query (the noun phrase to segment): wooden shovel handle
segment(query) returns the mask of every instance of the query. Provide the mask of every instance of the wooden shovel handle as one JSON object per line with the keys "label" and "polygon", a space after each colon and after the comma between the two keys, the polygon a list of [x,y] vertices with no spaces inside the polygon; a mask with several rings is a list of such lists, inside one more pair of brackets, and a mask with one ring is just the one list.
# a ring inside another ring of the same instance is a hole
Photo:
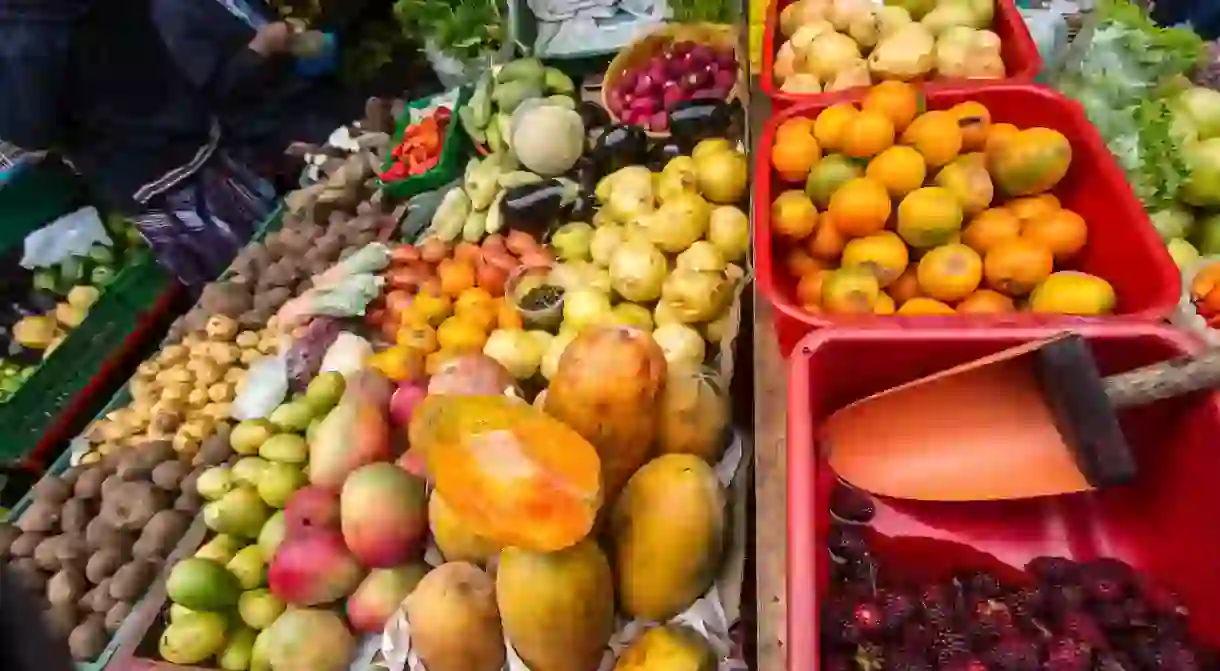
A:
{"label": "wooden shovel handle", "polygon": [[1130,407],[1147,404],[1157,400],[1183,395],[1196,391],[1220,387],[1220,349],[1213,349],[1197,357],[1186,357],[1164,362],[1105,378],[1104,383],[1107,396],[1116,408]]}

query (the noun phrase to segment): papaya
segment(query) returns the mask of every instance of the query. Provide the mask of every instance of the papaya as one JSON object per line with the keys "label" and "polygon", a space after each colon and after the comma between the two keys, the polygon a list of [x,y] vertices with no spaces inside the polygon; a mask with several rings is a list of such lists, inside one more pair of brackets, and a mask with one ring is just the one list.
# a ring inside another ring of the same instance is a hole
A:
{"label": "papaya", "polygon": [[444,501],[438,492],[434,491],[429,498],[428,519],[430,530],[438,548],[446,561],[463,561],[485,567],[498,553],[501,548],[493,542],[470,531],[460,518]]}
{"label": "papaya", "polygon": [[730,405],[727,394],[719,380],[699,367],[671,364],[661,402],[661,419],[658,435],[658,448],[661,453],[685,453],[699,456],[712,465],[719,462],[726,446],[726,428],[729,422]]}
{"label": "papaya", "polygon": [[495,585],[486,573],[471,564],[451,561],[429,572],[402,603],[411,626],[412,648],[430,671],[502,671],[507,656],[495,594]]}
{"label": "papaya", "polygon": [[1024,196],[1040,193],[1051,189],[1059,183],[1067,173],[1072,159],[1072,147],[1066,137],[1057,131],[1046,128],[1031,128],[1019,131],[1001,143],[989,144],[986,150],[987,167],[997,188],[1008,197]]}
{"label": "papaya", "polygon": [[717,664],[716,656],[708,642],[702,635],[690,628],[682,625],[669,624],[651,628],[630,644],[617,661],[613,671],[715,671]]}
{"label": "papaya", "polygon": [[712,586],[723,557],[725,530],[725,496],[712,467],[697,456],[688,454],[667,454],[650,461],[633,476],[610,513],[610,534],[620,608],[627,616],[658,622],[666,621],[687,609]]}
{"label": "papaya", "polygon": [[513,649],[531,671],[597,671],[614,628],[613,578],[608,560],[595,541],[587,539],[560,552],[542,553],[507,547],[501,554],[496,575],[496,597],[504,632]]}
{"label": "papaya", "polygon": [[602,504],[601,465],[595,449],[576,431],[540,410],[508,396],[478,396],[434,395],[418,407],[411,423],[422,427],[415,433],[427,443],[428,468],[437,492],[467,531],[499,547],[510,545],[541,551],[554,551],[573,545],[589,534]]}
{"label": "papaya", "polygon": [[660,397],[665,385],[667,366],[662,350],[649,333],[633,327],[610,326],[585,329],[563,351],[555,375],[551,378],[544,407],[546,412],[573,429],[595,447],[600,460],[606,501],[610,502],[637,469],[646,463],[654,452],[659,420]]}

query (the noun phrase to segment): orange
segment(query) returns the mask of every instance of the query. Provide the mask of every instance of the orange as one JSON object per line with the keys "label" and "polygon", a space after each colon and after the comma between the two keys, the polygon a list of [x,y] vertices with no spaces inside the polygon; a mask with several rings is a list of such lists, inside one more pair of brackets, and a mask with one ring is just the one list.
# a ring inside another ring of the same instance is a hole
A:
{"label": "orange", "polygon": [[795,290],[797,301],[803,305],[816,305],[820,304],[821,298],[822,287],[826,274],[831,271],[823,270],[818,270],[811,273],[801,276],[798,282]]}
{"label": "orange", "polygon": [[520,330],[524,328],[523,319],[520,313],[512,302],[500,299],[497,306],[497,325],[500,330]]}
{"label": "orange", "polygon": [[909,83],[898,81],[886,81],[873,86],[866,94],[861,106],[863,110],[880,112],[890,119],[896,131],[900,132],[908,126],[916,116],[924,111],[925,103],[923,95],[918,87]]}
{"label": "orange", "polygon": [[984,254],[990,249],[999,243],[1017,238],[1021,233],[1021,223],[1019,218],[1009,209],[1001,207],[984,210],[971,220],[962,233],[962,241],[980,254]]}
{"label": "orange", "polygon": [[953,107],[948,111],[956,118],[962,134],[963,146],[963,151],[980,151],[984,149],[991,124],[991,118],[990,111],[983,105],[975,101],[967,101]]}
{"label": "orange", "polygon": [[879,154],[869,162],[864,175],[883,184],[892,198],[900,198],[922,186],[927,175],[926,165],[921,154],[913,148],[906,146],[892,146]]}
{"label": "orange", "polygon": [[775,170],[785,181],[804,184],[813,166],[821,157],[821,151],[812,133],[793,130],[784,135],[777,135],[775,144],[772,149],[771,162]]}
{"label": "orange", "polygon": [[984,151],[989,152],[993,152],[1006,141],[1021,131],[1015,125],[1008,123],[996,123],[990,125],[987,131],[984,142]]}
{"label": "orange", "polygon": [[891,146],[895,137],[895,127],[889,117],[877,111],[871,110],[863,110],[847,125],[841,137],[843,153],[850,157],[865,158],[875,156]]}
{"label": "orange", "polygon": [[456,296],[466,290],[475,286],[476,282],[475,268],[472,264],[454,259],[446,259],[441,261],[437,268],[441,291],[448,296]]}
{"label": "orange", "polygon": [[989,250],[984,258],[984,275],[990,287],[1008,295],[1017,297],[1026,295],[1050,275],[1053,269],[1053,255],[1049,249],[1031,240],[1023,238],[1017,238],[999,244]]}
{"label": "orange", "polygon": [[794,239],[803,239],[812,233],[817,223],[818,213],[815,206],[803,190],[789,190],[780,194],[773,203],[771,213],[772,219],[771,224],[774,231],[779,235]]}
{"label": "orange", "polygon": [[896,309],[896,305],[894,299],[884,292],[881,292],[878,296],[874,306],[874,314],[881,315],[891,315],[895,313]]}
{"label": "orange", "polygon": [[953,308],[945,303],[932,298],[922,297],[915,297],[903,303],[898,309],[895,314],[903,316],[955,315],[956,313]]}
{"label": "orange", "polygon": [[814,119],[806,117],[794,117],[785,121],[776,129],[777,145],[781,139],[791,134],[801,135],[802,134],[813,135]]}
{"label": "orange", "polygon": [[858,268],[842,268],[827,273],[822,283],[821,307],[828,312],[834,314],[850,314],[871,313],[881,292],[875,276],[866,270]]}
{"label": "orange", "polygon": [[848,103],[840,103],[827,108],[819,113],[814,124],[814,136],[824,152],[835,152],[840,150],[844,133],[847,127],[851,124],[858,112],[856,108]]}
{"label": "orange", "polygon": [[790,274],[795,277],[799,277],[824,268],[823,264],[819,261],[811,256],[805,249],[798,247],[787,252],[784,258],[785,267]]}
{"label": "orange", "polygon": [[437,340],[441,351],[460,352],[480,352],[488,339],[488,335],[481,325],[466,318],[453,316],[445,320],[437,329]]}
{"label": "orange", "polygon": [[988,289],[979,289],[966,298],[956,306],[957,312],[965,314],[996,313],[1006,313],[1015,311],[1015,306],[1012,299],[998,292]]}
{"label": "orange", "polygon": [[933,249],[923,256],[918,265],[917,273],[920,289],[928,296],[946,302],[958,301],[973,293],[978,287],[983,275],[983,260],[976,251],[964,244],[948,244]]}
{"label": "orange", "polygon": [[812,236],[807,239],[808,252],[816,259],[828,262],[837,262],[843,252],[847,239],[839,229],[833,217],[828,213],[821,216],[821,224]]}
{"label": "orange", "polygon": [[898,304],[902,304],[911,299],[921,295],[917,274],[917,264],[912,264],[893,282],[886,289],[888,294],[891,295]]}
{"label": "orange", "polygon": [[892,211],[892,204],[884,185],[875,180],[866,177],[852,179],[838,188],[831,197],[828,211],[833,217],[838,230],[848,237],[859,237],[869,235],[883,229]]}
{"label": "orange", "polygon": [[1058,209],[1041,216],[1025,221],[1022,227],[1021,235],[1050,249],[1056,260],[1064,260],[1073,256],[1086,245],[1088,234],[1087,225],[1082,216],[1070,210]]}
{"label": "orange", "polygon": [[1006,202],[1005,207],[1014,213],[1023,223],[1027,221],[1048,215],[1056,210],[1061,209],[1060,201],[1053,194],[1040,194],[1040,195],[1017,198]]}
{"label": "orange", "polygon": [[901,137],[902,143],[912,146],[922,155],[929,166],[934,167],[944,166],[954,160],[962,150],[963,137],[955,116],[945,111],[932,111],[919,116],[906,128]]}
{"label": "orange", "polygon": [[907,267],[909,260],[909,253],[905,242],[893,231],[882,231],[873,235],[853,239],[847,242],[842,254],[841,263],[843,267],[864,267],[875,275],[883,288],[899,277]]}
{"label": "orange", "polygon": [[411,347],[427,355],[434,352],[439,348],[436,330],[427,324],[417,325],[413,324],[403,326],[397,331],[395,345]]}

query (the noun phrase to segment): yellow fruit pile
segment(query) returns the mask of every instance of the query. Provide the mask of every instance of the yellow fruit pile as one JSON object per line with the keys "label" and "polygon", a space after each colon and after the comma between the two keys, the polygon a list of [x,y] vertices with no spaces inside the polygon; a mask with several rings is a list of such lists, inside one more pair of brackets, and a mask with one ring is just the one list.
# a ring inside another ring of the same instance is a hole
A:
{"label": "yellow fruit pile", "polygon": [[964,102],[947,110],[925,111],[920,89],[902,82],[885,82],[870,89],[859,106],[841,102],[822,111],[814,118],[791,118],[779,126],[772,149],[771,164],[779,179],[770,217],[777,251],[796,280],[796,300],[810,312],[834,314],[859,313],[914,315],[1026,311],[1083,315],[1109,314],[1115,308],[1115,292],[1106,280],[1080,271],[1055,269],[1057,264],[1069,263],[1087,244],[1088,228],[1082,216],[1063,207],[1051,191],[1065,176],[1071,161],[1071,145],[1062,134],[1047,128],[1020,129],[1008,123],[992,123],[989,109],[977,102]]}

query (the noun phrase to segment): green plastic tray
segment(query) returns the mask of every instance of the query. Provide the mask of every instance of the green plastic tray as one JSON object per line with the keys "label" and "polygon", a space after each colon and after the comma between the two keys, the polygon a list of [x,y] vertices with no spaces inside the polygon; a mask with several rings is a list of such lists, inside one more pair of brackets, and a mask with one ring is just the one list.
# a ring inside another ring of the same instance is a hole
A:
{"label": "green plastic tray", "polygon": [[[456,178],[463,168],[463,160],[472,152],[467,134],[461,130],[461,124],[458,118],[458,112],[468,101],[473,92],[472,87],[461,87],[459,91],[450,123],[446,131],[439,161],[435,167],[425,173],[390,182],[379,180],[386,193],[396,198],[403,199],[441,187]],[[410,110],[416,110],[428,107],[434,99],[449,92],[411,102],[407,105],[401,118],[397,120],[396,127],[391,146],[398,146],[410,122]],[[383,164],[382,171],[388,170],[395,160],[392,156],[388,156]]]}
{"label": "green plastic tray", "polygon": [[57,348],[42,362],[9,400],[0,405],[0,424],[5,430],[5,440],[0,443],[0,466],[22,468],[31,466],[26,462],[44,449],[44,436],[57,418],[75,402],[81,402],[81,398],[106,393],[118,383],[103,373],[107,360],[122,350],[129,336],[137,336],[141,330],[141,318],[170,286],[170,280],[147,252],[143,252],[133,263],[123,268],[89,311],[84,321],[67,335]]}

